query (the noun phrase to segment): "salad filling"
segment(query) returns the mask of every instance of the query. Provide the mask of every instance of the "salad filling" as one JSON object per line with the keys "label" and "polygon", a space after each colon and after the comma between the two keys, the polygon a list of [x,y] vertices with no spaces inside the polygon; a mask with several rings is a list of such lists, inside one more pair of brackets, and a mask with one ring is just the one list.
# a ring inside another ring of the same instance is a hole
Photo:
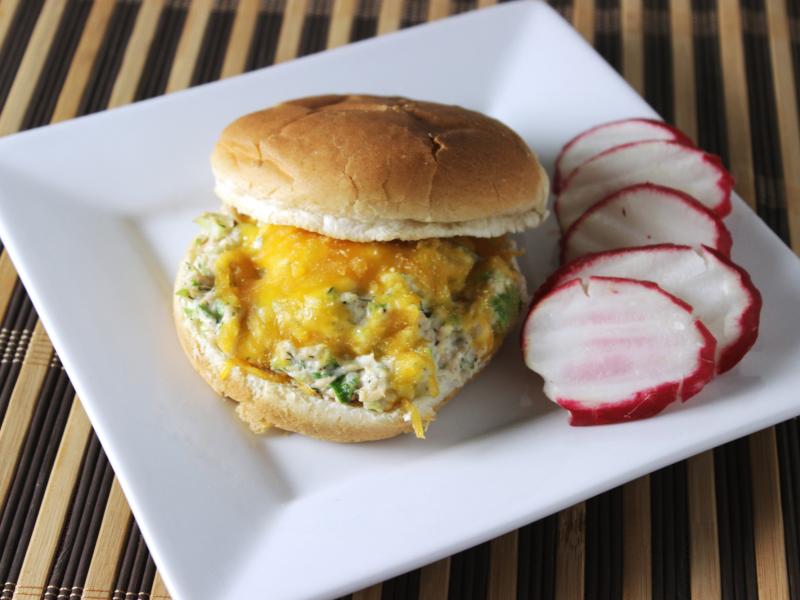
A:
{"label": "salad filling", "polygon": [[415,424],[420,420],[413,403],[459,387],[487,362],[522,308],[524,284],[513,259],[519,252],[507,237],[483,239],[465,237],[366,243],[338,240],[293,227],[267,225],[238,214],[206,213],[196,220],[201,228],[185,270],[184,286],[176,292],[182,310],[202,335],[228,358],[222,378],[235,368],[275,381],[291,381],[331,401],[382,412],[401,408]]}

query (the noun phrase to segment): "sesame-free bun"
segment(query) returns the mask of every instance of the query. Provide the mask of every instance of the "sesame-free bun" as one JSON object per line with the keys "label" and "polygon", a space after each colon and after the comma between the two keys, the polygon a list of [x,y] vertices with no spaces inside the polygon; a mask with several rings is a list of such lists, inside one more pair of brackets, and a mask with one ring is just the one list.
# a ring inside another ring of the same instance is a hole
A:
{"label": "sesame-free bun", "polygon": [[[412,431],[412,426],[404,410],[398,409],[381,413],[369,410],[358,404],[348,405],[321,396],[287,378],[283,381],[271,381],[249,373],[235,366],[223,377],[228,357],[218,347],[184,311],[181,298],[176,292],[173,296],[173,316],[181,345],[193,367],[217,393],[238,403],[236,413],[256,433],[261,433],[272,427],[321,439],[339,442],[360,442],[384,439]],[[425,421],[433,421],[441,407],[454,397],[470,378],[466,376],[446,389],[442,389],[439,397],[414,400],[414,403]],[[181,264],[175,283],[175,292],[189,285],[193,275],[190,266],[198,248],[193,244]],[[491,360],[488,356],[473,374],[472,378]],[[521,283],[520,294],[525,294],[524,284]]]}
{"label": "sesame-free bun", "polygon": [[550,182],[535,155],[518,135],[499,121],[463,108],[396,97],[327,95],[293,100],[241,117],[226,127],[212,154],[212,166],[216,180],[216,192],[225,203],[262,222],[296,226],[336,238],[363,241],[407,240],[462,235],[492,237],[538,225],[544,217]]}

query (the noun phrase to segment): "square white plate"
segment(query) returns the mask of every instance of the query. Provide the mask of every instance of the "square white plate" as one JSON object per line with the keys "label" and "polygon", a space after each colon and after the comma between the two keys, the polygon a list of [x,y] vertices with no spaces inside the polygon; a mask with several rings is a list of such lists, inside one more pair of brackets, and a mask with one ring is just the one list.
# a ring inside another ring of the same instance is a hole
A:
{"label": "square white plate", "polygon": [[[576,428],[541,395],[541,381],[524,367],[513,336],[486,372],[445,409],[424,443],[409,437],[374,444],[342,446],[291,435],[252,436],[194,372],[179,348],[171,319],[171,284],[176,267],[196,228],[190,219],[202,210],[216,206],[207,158],[221,128],[238,115],[292,97],[317,93],[358,91],[409,96],[465,105],[499,117],[521,133],[549,168],[560,145],[579,131],[608,119],[655,114],[552,9],[535,1],[471,13],[180,93],[0,140],[0,233],[82,399],[167,584],[176,598],[321,597],[341,594],[445,556],[522,525],[650,471],[800,413],[799,321],[794,314],[800,293],[800,262],[737,197],[729,224],[735,238],[734,258],[751,272],[765,299],[760,342],[737,369],[709,385],[700,396],[653,419],[619,426]],[[521,238],[527,251],[523,268],[533,288],[555,264],[556,225],[553,221]]]}

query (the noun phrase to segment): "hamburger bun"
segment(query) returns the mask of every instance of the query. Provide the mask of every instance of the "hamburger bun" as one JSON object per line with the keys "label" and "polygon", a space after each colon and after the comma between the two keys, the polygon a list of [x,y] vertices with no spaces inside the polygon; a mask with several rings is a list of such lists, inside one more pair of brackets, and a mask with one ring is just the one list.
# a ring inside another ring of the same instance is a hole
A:
{"label": "hamburger bun", "polygon": [[355,95],[330,95],[297,99],[241,117],[225,128],[212,154],[212,167],[216,181],[215,191],[225,204],[262,222],[298,227],[336,238],[357,241],[415,240],[436,237],[459,236],[493,237],[537,226],[545,216],[550,181],[534,154],[517,134],[496,119],[463,108],[402,98]]}
{"label": "hamburger bun", "polygon": [[[510,240],[484,240],[538,225],[545,216],[550,182],[536,157],[519,136],[497,120],[463,108],[393,97],[328,95],[294,100],[238,118],[225,129],[211,156],[217,191],[227,213],[208,213],[197,219],[203,231],[187,251],[175,281],[174,318],[180,341],[193,366],[216,392],[237,402],[237,413],[255,433],[274,427],[340,443],[383,439],[414,430],[419,437],[440,408],[488,363],[518,315],[527,293],[515,259],[516,251]],[[255,288],[267,295],[251,295]]]}

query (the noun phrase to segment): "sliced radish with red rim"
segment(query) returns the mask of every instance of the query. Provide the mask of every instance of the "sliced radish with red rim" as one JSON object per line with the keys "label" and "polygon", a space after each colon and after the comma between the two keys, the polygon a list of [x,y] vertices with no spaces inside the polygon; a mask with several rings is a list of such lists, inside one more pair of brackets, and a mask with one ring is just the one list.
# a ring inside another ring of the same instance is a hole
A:
{"label": "sliced radish with red rim", "polygon": [[570,412],[573,426],[621,422],[653,416],[677,399],[686,400],[701,390],[714,374],[715,339],[686,303],[665,292],[654,283],[593,276],[584,281],[574,279],[549,291],[530,311],[523,328],[523,350],[526,364],[544,378],[546,395]]}
{"label": "sliced radish with red rim", "polygon": [[562,263],[586,254],[622,248],[668,243],[709,246],[724,255],[729,256],[732,242],[730,234],[721,219],[712,211],[687,194],[671,188],[646,183],[633,185],[613,193],[593,205],[572,224],[562,237]]}
{"label": "sliced radish with red rim", "polygon": [[722,373],[731,369],[742,359],[757,339],[762,302],[760,294],[744,270],[719,253],[709,248],[662,244],[653,246],[612,251],[585,256],[566,265],[554,273],[536,292],[536,298],[544,297],[552,290],[576,278],[585,281],[594,276],[626,278],[651,281],[667,292],[688,303],[717,340],[717,372]]}
{"label": "sliced radish with red rim", "polygon": [[566,230],[592,205],[614,192],[634,184],[649,183],[670,187],[688,194],[720,216],[724,216],[730,212],[730,195],[734,180],[723,166],[718,157],[673,141],[645,141],[618,146],[597,155],[578,167],[566,181],[555,203],[555,211],[562,229]]}
{"label": "sliced radish with red rim", "polygon": [[660,140],[671,140],[685,145],[692,146],[692,141],[680,131],[669,125],[660,121],[642,118],[632,118],[606,123],[592,128],[580,134],[571,140],[564,146],[555,163],[554,192],[558,193],[562,186],[565,179],[581,164],[594,156],[615,146],[641,141]]}

